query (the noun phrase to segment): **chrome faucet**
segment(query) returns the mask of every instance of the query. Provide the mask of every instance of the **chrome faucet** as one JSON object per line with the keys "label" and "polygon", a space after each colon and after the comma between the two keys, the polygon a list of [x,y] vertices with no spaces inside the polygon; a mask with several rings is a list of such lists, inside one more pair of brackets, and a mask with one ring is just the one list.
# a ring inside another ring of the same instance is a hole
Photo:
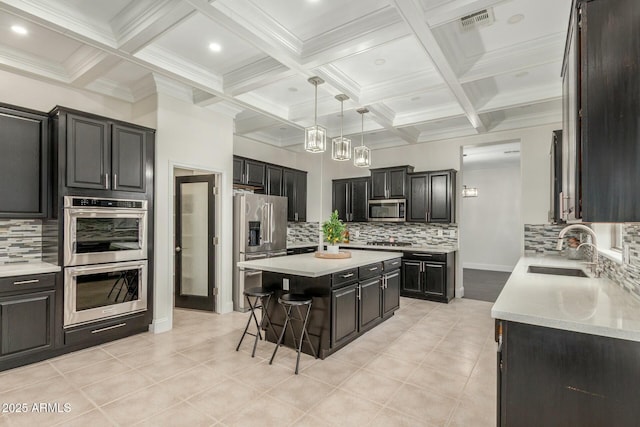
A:
{"label": "chrome faucet", "polygon": [[558,237],[557,250],[562,250],[563,243],[563,239],[567,232],[571,230],[577,229],[582,231],[586,231],[591,236],[592,240],[591,242],[586,242],[579,245],[577,249],[583,246],[592,246],[592,262],[588,264],[592,267],[591,271],[595,277],[600,277],[601,271],[599,264],[599,258],[597,244],[597,238],[595,232],[590,228],[582,224],[572,224],[562,229]]}

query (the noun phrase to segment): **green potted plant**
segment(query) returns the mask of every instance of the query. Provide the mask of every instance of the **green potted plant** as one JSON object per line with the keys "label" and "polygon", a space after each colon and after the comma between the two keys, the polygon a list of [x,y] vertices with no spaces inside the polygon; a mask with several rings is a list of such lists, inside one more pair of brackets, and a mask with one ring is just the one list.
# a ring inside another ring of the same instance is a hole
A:
{"label": "green potted plant", "polygon": [[322,228],[324,236],[325,241],[328,242],[327,248],[327,252],[332,253],[339,253],[339,248],[338,243],[342,242],[344,234],[346,227],[344,223],[338,218],[338,212],[336,209],[331,215],[329,219],[322,224]]}

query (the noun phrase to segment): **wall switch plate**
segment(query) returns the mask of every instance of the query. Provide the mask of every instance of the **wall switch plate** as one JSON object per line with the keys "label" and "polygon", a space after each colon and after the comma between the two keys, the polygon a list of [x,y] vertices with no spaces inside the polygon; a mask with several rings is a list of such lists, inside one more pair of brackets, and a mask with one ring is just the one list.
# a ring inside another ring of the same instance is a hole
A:
{"label": "wall switch plate", "polygon": [[443,230],[439,229],[437,232],[437,236],[439,237],[443,237]]}
{"label": "wall switch plate", "polygon": [[627,244],[623,244],[623,263],[626,264],[630,264],[630,246]]}
{"label": "wall switch plate", "polygon": [[456,231],[454,230],[449,230],[449,237],[455,238],[456,236]]}
{"label": "wall switch plate", "polygon": [[283,288],[283,290],[288,290],[290,289],[289,284],[289,279],[285,278],[283,278],[283,284],[282,282]]}

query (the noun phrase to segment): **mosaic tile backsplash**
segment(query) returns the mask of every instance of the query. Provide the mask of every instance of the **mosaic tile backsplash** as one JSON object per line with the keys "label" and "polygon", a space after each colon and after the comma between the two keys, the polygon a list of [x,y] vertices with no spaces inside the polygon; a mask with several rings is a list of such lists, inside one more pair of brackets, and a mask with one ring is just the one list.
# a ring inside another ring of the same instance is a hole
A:
{"label": "mosaic tile backsplash", "polygon": [[[458,246],[458,226],[449,224],[398,223],[378,223],[362,222],[360,223],[347,223],[347,228],[350,234],[350,243],[367,243],[368,241],[387,240],[392,237],[397,241],[410,242],[419,245]],[[291,244],[307,242],[317,242],[320,224],[316,222],[299,223],[289,222],[287,243]]]}
{"label": "mosaic tile backsplash", "polygon": [[[629,263],[622,263],[616,262],[604,256],[600,256],[599,259],[603,272],[603,276],[611,280],[636,297],[640,299],[640,223],[628,223],[623,225],[623,245],[629,247]],[[564,226],[562,225],[537,225],[527,224],[525,227],[525,235],[524,244],[526,253],[549,254],[558,254],[556,248],[557,236]],[[589,258],[589,251],[586,251],[585,258]],[[572,235],[579,238],[579,232]],[[571,231],[566,237],[571,237]]]}
{"label": "mosaic tile backsplash", "polygon": [[41,261],[42,257],[42,220],[22,220],[0,219],[0,264],[34,262]]}

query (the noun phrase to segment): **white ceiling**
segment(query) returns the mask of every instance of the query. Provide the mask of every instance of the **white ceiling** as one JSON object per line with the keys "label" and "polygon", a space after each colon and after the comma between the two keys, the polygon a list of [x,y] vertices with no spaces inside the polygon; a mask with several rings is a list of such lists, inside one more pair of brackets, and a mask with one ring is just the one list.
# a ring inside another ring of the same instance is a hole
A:
{"label": "white ceiling", "polygon": [[[318,75],[327,82],[318,87],[318,122],[328,128],[330,138],[340,133],[340,103],[334,97],[342,92],[351,98],[344,103],[344,133],[360,143],[361,117],[355,110],[366,105],[371,112],[365,116],[365,144],[375,149],[558,122],[561,118],[561,89],[560,68],[571,0],[218,0],[9,0],[0,2],[0,69],[85,89],[134,103],[156,90],[151,74],[163,76],[200,106],[236,113],[236,134],[292,150],[301,150],[304,127],[313,124],[314,90],[307,78]],[[488,8],[494,22],[463,31],[459,22],[461,17]],[[26,36],[11,32],[11,25],[23,25],[29,32]],[[219,43],[221,50],[213,53],[208,44]]]}

